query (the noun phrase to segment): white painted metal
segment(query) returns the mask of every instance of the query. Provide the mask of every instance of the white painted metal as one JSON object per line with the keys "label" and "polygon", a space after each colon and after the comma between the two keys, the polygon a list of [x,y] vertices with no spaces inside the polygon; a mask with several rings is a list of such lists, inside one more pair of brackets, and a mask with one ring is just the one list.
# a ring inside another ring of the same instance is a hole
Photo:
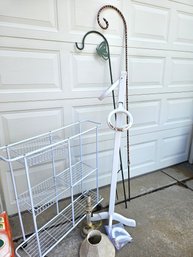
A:
{"label": "white painted metal", "polygon": [[[123,117],[122,113],[124,109],[125,101],[126,80],[127,74],[126,72],[121,72],[120,80],[119,81],[119,85],[115,82],[116,85],[119,86],[119,91],[117,108],[115,109],[116,113],[116,119],[115,124],[114,126],[110,126],[111,129],[115,130],[115,140],[114,145],[113,160],[113,164],[111,176],[110,196],[109,199],[109,210],[110,211],[97,214],[93,214],[93,221],[102,219],[102,217],[109,220],[109,222],[108,231],[111,236],[113,233],[113,227],[112,229],[113,220],[118,221],[127,226],[135,227],[137,225],[136,224],[135,220],[127,218],[122,215],[115,213],[116,189],[117,185],[117,171],[119,168],[119,153],[121,145],[121,141],[122,133],[126,128],[127,127],[127,130],[131,127],[132,123],[132,119],[129,119],[129,123],[125,126],[123,126]],[[130,113],[126,111],[125,113],[130,117],[132,117]],[[110,88],[114,91],[115,87],[113,84]],[[115,113],[110,112],[109,116],[111,117]],[[110,89],[104,92],[110,91]],[[108,117],[108,123],[110,119]]]}
{"label": "white painted metal", "polygon": [[[15,143],[0,148],[0,160],[5,161],[9,167],[14,187],[23,238],[23,242],[17,247],[16,252],[17,256],[43,257],[55,247],[70,231],[76,227],[79,222],[83,220],[85,216],[85,201],[89,194],[92,199],[93,209],[103,200],[99,195],[99,191],[96,187],[98,184],[98,157],[96,149],[98,148],[98,136],[94,134],[98,133],[98,123],[86,120],[88,121],[77,122],[67,126],[49,132],[44,134]],[[26,238],[25,229],[21,212],[26,209],[31,213],[34,227],[34,233],[30,237]],[[19,165],[22,166],[26,177],[26,189],[23,193],[18,186],[18,182],[15,173]],[[34,183],[33,169],[36,165],[40,171],[45,165],[48,171],[46,179],[41,179],[41,183]],[[88,139],[95,148],[95,152],[93,154],[97,160],[91,164],[83,155],[87,150],[87,143]],[[56,208],[56,212],[48,222],[45,217],[51,212],[46,212],[51,206]],[[94,178],[96,184],[93,189],[91,184],[90,189],[85,185],[88,178]],[[58,201],[70,196],[70,202],[63,203],[63,206],[59,205]],[[43,213],[41,219],[44,224],[39,227],[38,216]]]}
{"label": "white painted metal", "polygon": [[[89,119],[98,121],[102,123],[99,138],[100,142],[99,185],[107,185],[110,180],[112,151],[113,147],[113,135],[106,124],[106,118],[112,107],[110,96],[101,103],[97,98],[101,91],[110,85],[108,64],[95,56],[95,48],[102,40],[94,35],[89,37],[84,52],[77,51],[74,46],[74,42],[80,42],[83,36],[88,30],[99,29],[96,20],[96,14],[100,7],[105,4],[116,5],[123,13],[128,23],[129,83],[129,110],[135,119],[131,131],[131,176],[139,175],[184,161],[188,160],[193,120],[193,7],[192,0],[111,0],[105,1],[101,0],[85,1],[60,0],[38,1],[22,0],[20,6],[15,0],[0,0],[0,141],[0,145],[9,144],[60,127],[78,120]],[[111,54],[113,75],[114,81],[118,79],[122,64],[122,22],[118,15],[112,10],[107,10],[102,14],[109,20],[109,30],[103,32],[109,41]],[[1,172],[1,178],[6,209],[10,215],[16,212],[16,203],[10,173],[2,167]],[[16,176],[22,190],[25,178],[22,169],[18,168],[16,172]],[[34,169],[34,178],[38,180],[39,169]],[[126,157],[123,153],[123,163],[126,163]],[[46,173],[46,169],[41,171],[43,177]],[[93,155],[86,155],[92,161]],[[93,148],[88,142],[88,149]],[[123,136],[123,143],[126,142]]]}

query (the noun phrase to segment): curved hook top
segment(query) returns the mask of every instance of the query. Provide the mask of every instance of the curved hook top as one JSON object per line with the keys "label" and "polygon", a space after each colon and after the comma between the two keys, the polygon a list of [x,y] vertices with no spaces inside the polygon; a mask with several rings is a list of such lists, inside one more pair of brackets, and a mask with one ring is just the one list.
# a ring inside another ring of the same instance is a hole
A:
{"label": "curved hook top", "polygon": [[107,29],[109,27],[109,23],[104,17],[103,19],[105,23],[105,26],[101,24],[100,19],[100,14],[102,11],[103,10],[107,8],[109,8],[113,9],[118,12],[118,13],[121,17],[123,21],[124,25],[125,33],[127,33],[127,26],[125,18],[121,11],[116,7],[112,5],[106,5],[102,7],[101,7],[98,12],[97,15],[97,21],[99,25],[102,29]]}
{"label": "curved hook top", "polygon": [[[75,45],[79,50],[83,50],[85,45],[85,40],[87,36],[88,35],[93,33],[96,34],[100,35],[104,40],[106,44],[106,46],[104,46],[108,49],[105,49],[105,53],[103,50],[102,53],[99,49],[101,44],[99,46],[97,50],[97,52],[104,60],[108,60],[109,64],[110,75],[111,83],[112,84],[113,84],[112,69],[111,64],[110,51],[109,44],[106,38],[103,34],[98,31],[93,30],[88,32],[87,32],[82,39],[82,46],[78,46],[78,44],[76,41]],[[115,107],[115,104],[114,105]]]}
{"label": "curved hook top", "polygon": [[80,50],[83,50],[85,45],[85,40],[87,36],[88,35],[92,33],[100,35],[104,40],[106,42],[108,49],[109,47],[109,45],[107,40],[103,34],[97,31],[93,30],[88,32],[87,32],[82,39],[82,46],[80,47],[76,41],[75,43],[76,47]]}
{"label": "curved hook top", "polygon": [[[106,29],[110,26],[109,25],[108,21],[104,18],[103,19],[104,23],[105,21],[105,26],[101,24],[100,19],[100,15],[103,10],[107,8],[109,8],[113,9],[119,14],[122,19],[124,27],[125,37],[125,69],[128,75],[128,58],[127,41],[127,25],[126,20],[124,16],[120,10],[116,7],[112,5],[104,5],[104,6],[100,8],[97,14],[97,21],[99,25],[102,29]],[[127,74],[126,81],[126,109],[128,112],[128,76]],[[130,163],[129,150],[129,132],[127,129],[127,139],[128,163]],[[130,178],[129,164],[128,167],[128,178]],[[130,186],[128,186],[129,190],[130,190]],[[129,192],[129,198],[130,196],[130,191]],[[128,122],[128,117],[127,119],[127,124]],[[128,181],[130,181],[129,179]]]}
{"label": "curved hook top", "polygon": [[[124,27],[125,37],[125,69],[128,73],[128,66],[127,61],[128,57],[127,48],[127,25],[126,20],[124,16],[120,10],[116,7],[112,5],[104,5],[104,6],[100,8],[97,14],[97,21],[98,23],[101,28],[106,30],[109,26],[109,23],[104,17],[103,20],[105,23],[105,27],[100,21],[100,15],[103,10],[109,8],[113,9],[119,14],[122,19]],[[126,82],[127,84],[128,87],[128,82]]]}

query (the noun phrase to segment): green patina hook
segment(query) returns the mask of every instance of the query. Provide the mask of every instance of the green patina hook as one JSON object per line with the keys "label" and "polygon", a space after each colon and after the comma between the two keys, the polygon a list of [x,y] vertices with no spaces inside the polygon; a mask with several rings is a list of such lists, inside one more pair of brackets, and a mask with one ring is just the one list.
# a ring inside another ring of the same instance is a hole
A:
{"label": "green patina hook", "polygon": [[88,32],[83,36],[81,45],[83,46],[79,46],[77,42],[75,44],[78,50],[83,50],[85,46],[85,41],[86,37],[90,34],[97,34],[103,38],[103,41],[97,46],[96,50],[97,54],[101,57],[106,61],[108,60],[109,64],[109,68],[111,84],[113,84],[112,70],[111,65],[110,51],[108,42],[105,36],[101,33],[97,31],[93,30]]}
{"label": "green patina hook", "polygon": [[[108,42],[105,36],[101,33],[97,31],[93,30],[88,32],[83,36],[82,43],[82,47],[78,46],[78,43],[75,43],[77,49],[82,50],[84,49],[85,43],[85,38],[90,34],[96,34],[100,35],[103,39],[103,41],[97,46],[96,51],[98,55],[106,61],[108,60],[109,66],[109,71],[110,75],[111,85],[113,85],[113,80],[111,64],[110,51]],[[127,208],[126,195],[125,190],[125,186],[123,170],[123,166],[121,150],[119,150],[120,164],[120,170],[117,172],[121,171],[122,175],[123,186],[125,203],[125,207]],[[114,91],[112,91],[113,107],[116,108],[115,99],[115,95]],[[106,23],[108,24],[107,20]]]}
{"label": "green patina hook", "polygon": [[108,60],[109,58],[109,54],[107,45],[105,41],[103,41],[97,46],[96,50],[97,54],[105,60]]}

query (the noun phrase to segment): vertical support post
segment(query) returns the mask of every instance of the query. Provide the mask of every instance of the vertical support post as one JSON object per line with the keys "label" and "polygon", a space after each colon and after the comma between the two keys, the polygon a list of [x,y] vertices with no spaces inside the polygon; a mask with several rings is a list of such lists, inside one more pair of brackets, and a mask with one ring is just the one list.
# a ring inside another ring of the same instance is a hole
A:
{"label": "vertical support post", "polygon": [[83,158],[82,154],[83,156],[82,141],[82,133],[81,135],[82,132],[81,123],[79,120],[79,131],[80,137],[79,135],[80,145],[80,155],[81,169],[81,193],[83,193],[83,183],[82,179],[83,175]]}
{"label": "vertical support post", "polygon": [[98,145],[98,126],[96,126],[96,186],[97,196],[97,200],[96,204],[98,204],[99,200],[99,181],[98,183],[99,175],[99,170],[98,155],[98,150],[99,152]]}
{"label": "vertical support post", "polygon": [[[57,214],[59,214],[59,208],[58,199],[57,190],[56,175],[55,160],[54,148],[52,147],[51,147],[52,163],[52,167],[54,182],[55,196],[56,202],[56,206]],[[49,135],[50,144],[51,146],[53,142],[52,133],[50,130]]]}
{"label": "vertical support post", "polygon": [[18,214],[21,228],[23,240],[25,241],[26,239],[24,227],[22,218],[21,213],[21,211],[19,203],[17,188],[14,176],[14,173],[12,163],[10,160],[11,158],[9,148],[9,146],[6,146],[6,149],[7,157],[9,161],[8,163],[9,167],[9,168],[11,175],[13,186],[16,202],[17,207],[18,211]]}
{"label": "vertical support post", "polygon": [[71,148],[70,139],[68,139],[68,148],[69,164],[70,180],[70,184],[71,198],[72,214],[72,222],[74,227],[75,225],[75,219],[74,210],[75,212],[74,207],[74,199],[73,194],[74,196],[73,187],[73,178],[72,171],[73,173],[72,168],[71,153]]}
{"label": "vertical support post", "polygon": [[[113,156],[113,163],[111,179],[110,195],[109,210],[109,231],[111,232],[112,227],[112,223],[115,206],[116,193],[117,179],[117,170],[119,166],[119,151],[121,139],[121,132],[119,132],[117,131],[115,135],[114,151]],[[120,117],[117,117],[117,121],[119,118]],[[117,116],[119,116],[118,114]]]}
{"label": "vertical support post", "polygon": [[29,173],[29,169],[27,159],[24,155],[24,158],[25,168],[27,181],[29,193],[31,205],[32,216],[33,220],[35,233],[37,241],[37,244],[39,252],[39,256],[41,257],[42,255],[40,242],[38,232],[38,230],[36,218],[35,209],[33,199],[33,194],[32,194],[30,178]]}

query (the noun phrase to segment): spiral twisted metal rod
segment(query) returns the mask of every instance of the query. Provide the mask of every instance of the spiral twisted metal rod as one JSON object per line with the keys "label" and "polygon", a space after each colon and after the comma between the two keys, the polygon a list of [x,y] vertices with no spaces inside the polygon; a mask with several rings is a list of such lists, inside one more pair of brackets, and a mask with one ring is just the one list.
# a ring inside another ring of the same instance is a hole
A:
{"label": "spiral twisted metal rod", "polygon": [[[127,73],[126,82],[126,109],[128,112],[128,46],[127,41],[128,37],[127,30],[127,25],[126,20],[124,16],[120,10],[116,7],[112,5],[106,5],[102,7],[101,7],[98,12],[97,15],[97,21],[100,27],[105,30],[108,29],[109,25],[109,21],[108,23],[107,19],[103,18],[105,25],[102,24],[100,20],[101,13],[104,9],[108,9],[109,8],[114,10],[118,13],[121,18],[123,22],[125,39],[125,69]],[[130,153],[129,144],[130,146],[129,137],[129,130],[127,130],[127,152],[128,170],[128,199],[129,201],[131,197],[130,190],[131,187],[130,182]],[[128,124],[129,122],[128,117],[127,116],[126,121]]]}

